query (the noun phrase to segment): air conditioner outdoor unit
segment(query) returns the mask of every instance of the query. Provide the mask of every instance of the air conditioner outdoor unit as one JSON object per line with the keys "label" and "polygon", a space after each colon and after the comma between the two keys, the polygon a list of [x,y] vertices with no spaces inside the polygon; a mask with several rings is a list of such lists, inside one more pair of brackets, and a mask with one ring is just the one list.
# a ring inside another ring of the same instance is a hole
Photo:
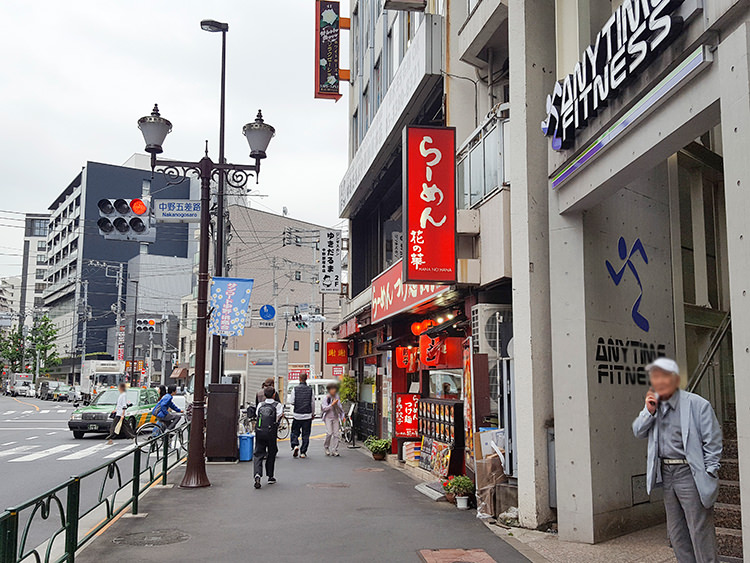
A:
{"label": "air conditioner outdoor unit", "polygon": [[[471,316],[474,353],[488,354],[491,363],[499,357],[508,357],[508,345],[513,336],[512,325],[512,305],[486,304],[476,304],[472,309]],[[498,327],[500,332],[498,337]]]}

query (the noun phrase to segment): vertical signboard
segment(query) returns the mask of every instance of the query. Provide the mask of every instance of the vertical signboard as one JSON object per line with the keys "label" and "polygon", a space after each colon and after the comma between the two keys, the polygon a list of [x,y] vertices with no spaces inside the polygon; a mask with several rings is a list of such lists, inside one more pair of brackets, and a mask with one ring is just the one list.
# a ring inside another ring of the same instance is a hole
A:
{"label": "vertical signboard", "polygon": [[243,335],[247,319],[248,310],[253,283],[253,279],[227,278],[212,278],[211,291],[209,304],[211,312],[209,320],[209,334],[225,336]]}
{"label": "vertical signboard", "polygon": [[456,205],[455,172],[455,129],[444,127],[407,127],[404,131],[404,213],[405,255],[403,262],[404,283],[419,282],[441,284],[450,284],[456,282]]}
{"label": "vertical signboard", "polygon": [[400,437],[404,437],[415,438],[419,436],[418,419],[417,411],[419,398],[419,394],[413,394],[397,393],[395,396],[395,436]]}
{"label": "vertical signboard", "polygon": [[341,294],[341,243],[342,239],[340,230],[321,229],[320,234],[320,263],[319,286],[320,293]]}
{"label": "vertical signboard", "polygon": [[342,96],[339,92],[339,61],[340,39],[340,9],[338,1],[316,0],[316,9],[315,13],[316,21],[315,54],[316,58],[315,65],[315,97],[318,98],[338,100]]}

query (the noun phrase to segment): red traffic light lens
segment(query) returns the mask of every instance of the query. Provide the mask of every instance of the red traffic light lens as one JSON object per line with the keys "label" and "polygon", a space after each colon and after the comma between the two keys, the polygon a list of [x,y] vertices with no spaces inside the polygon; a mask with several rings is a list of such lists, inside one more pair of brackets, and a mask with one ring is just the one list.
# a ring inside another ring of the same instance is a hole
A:
{"label": "red traffic light lens", "polygon": [[148,322],[149,325],[154,326],[155,324],[155,320],[153,319],[149,319]]}
{"label": "red traffic light lens", "polygon": [[131,199],[130,206],[131,210],[137,215],[142,215],[148,211],[146,204],[140,199]]}

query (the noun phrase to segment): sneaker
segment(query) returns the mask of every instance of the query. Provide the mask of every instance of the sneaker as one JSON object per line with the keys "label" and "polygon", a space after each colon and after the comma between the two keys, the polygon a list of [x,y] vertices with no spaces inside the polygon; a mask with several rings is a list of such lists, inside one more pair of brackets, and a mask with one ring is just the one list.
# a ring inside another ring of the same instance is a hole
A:
{"label": "sneaker", "polygon": [[299,457],[302,459],[304,459],[308,456],[304,453],[301,453]]}
{"label": "sneaker", "polygon": [[260,489],[261,487],[261,477],[258,475],[256,475],[255,478],[254,488],[256,489]]}
{"label": "sneaker", "polygon": [[268,484],[275,484],[277,481],[275,477],[269,477],[268,480]]}
{"label": "sneaker", "polygon": [[326,456],[330,456],[331,454],[331,452],[326,448],[325,450],[325,454]]}
{"label": "sneaker", "polygon": [[339,452],[335,452],[331,454],[332,456],[336,457],[340,457],[340,456]]}
{"label": "sneaker", "polygon": [[[296,458],[299,454],[299,448],[300,447],[296,446],[293,448],[292,455]],[[303,455],[304,457],[304,454]]]}

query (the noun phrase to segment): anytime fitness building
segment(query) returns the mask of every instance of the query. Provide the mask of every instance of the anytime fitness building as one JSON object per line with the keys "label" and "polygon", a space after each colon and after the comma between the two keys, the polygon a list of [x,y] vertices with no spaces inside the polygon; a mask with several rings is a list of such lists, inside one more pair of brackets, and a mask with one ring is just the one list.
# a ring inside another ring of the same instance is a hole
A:
{"label": "anytime fitness building", "polygon": [[[548,196],[552,388],[544,396],[552,398],[555,432],[555,476],[557,515],[561,538],[593,543],[664,518],[658,491],[650,500],[645,491],[645,444],[632,438],[630,423],[642,406],[647,384],[643,368],[656,354],[677,357],[685,385],[711,400],[725,431],[722,495],[717,510],[720,543],[725,554],[741,555],[739,495],[750,507],[750,404],[737,398],[750,396],[750,82],[750,10],[747,2],[724,0],[628,0],[609,9],[609,2],[557,3],[555,49],[543,39],[536,40],[535,62],[555,69],[559,83],[544,79],[548,97],[543,128],[550,137]],[[541,17],[536,24],[526,22],[525,34],[541,26],[553,19]],[[526,13],[549,6],[546,2],[527,2]],[[750,521],[742,526],[747,554],[750,543]],[[528,99],[527,105],[544,105],[544,99]],[[523,483],[519,482],[523,512]]]}

